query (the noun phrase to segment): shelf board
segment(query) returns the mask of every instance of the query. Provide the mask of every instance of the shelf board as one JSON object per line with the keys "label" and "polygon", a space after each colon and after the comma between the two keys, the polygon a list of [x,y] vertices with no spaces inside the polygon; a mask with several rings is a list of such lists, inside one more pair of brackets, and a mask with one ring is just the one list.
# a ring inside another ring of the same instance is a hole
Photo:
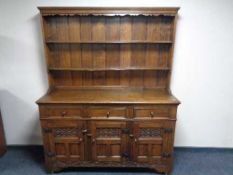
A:
{"label": "shelf board", "polygon": [[132,67],[134,68],[129,67],[131,68],[62,68],[50,67],[49,70],[52,71],[91,71],[89,72],[98,71],[132,71],[141,70],[148,71],[165,70],[170,70],[170,68],[168,67],[164,67],[150,68]]}
{"label": "shelf board", "polygon": [[164,89],[153,89],[133,88],[115,88],[111,87],[103,88],[105,87],[100,88],[96,88],[92,87],[89,88],[85,87],[81,88],[77,88],[62,87],[64,88],[57,87],[41,98],[36,102],[39,104],[49,104],[47,103],[54,104],[96,104],[94,103],[102,104],[157,104],[179,104],[180,102],[173,96]]}
{"label": "shelf board", "polygon": [[156,41],[137,40],[128,41],[124,40],[120,40],[116,41],[118,40],[110,41],[65,41],[47,40],[46,43],[49,44],[172,44],[173,42],[169,40],[167,41],[160,40]]}

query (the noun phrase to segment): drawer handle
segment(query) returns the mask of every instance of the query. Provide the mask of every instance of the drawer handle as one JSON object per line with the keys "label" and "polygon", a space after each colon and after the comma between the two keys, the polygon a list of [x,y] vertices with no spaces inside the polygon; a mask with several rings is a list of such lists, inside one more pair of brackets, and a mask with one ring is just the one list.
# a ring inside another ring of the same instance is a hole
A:
{"label": "drawer handle", "polygon": [[67,113],[68,112],[64,111],[60,114],[63,116],[67,115]]}
{"label": "drawer handle", "polygon": [[52,129],[48,128],[43,128],[43,132],[46,133],[51,133],[52,131]]}
{"label": "drawer handle", "polygon": [[46,155],[49,157],[54,157],[55,155],[55,153],[48,151],[47,150]]}
{"label": "drawer handle", "polygon": [[122,155],[122,157],[128,158],[129,156],[130,155],[126,152],[125,151]]}
{"label": "drawer handle", "polygon": [[134,138],[134,135],[132,134],[129,135],[130,138]]}
{"label": "drawer handle", "polygon": [[171,154],[169,153],[163,153],[162,156],[164,158],[170,158],[171,156]]}
{"label": "drawer handle", "polygon": [[151,117],[154,117],[154,112],[150,112]]}
{"label": "drawer handle", "polygon": [[81,138],[79,138],[79,141],[82,142],[84,140]]}
{"label": "drawer handle", "polygon": [[87,129],[83,129],[82,132],[83,133],[87,133]]}
{"label": "drawer handle", "polygon": [[92,134],[87,134],[87,137],[90,137],[88,138],[92,137]]}
{"label": "drawer handle", "polygon": [[107,112],[107,118],[109,118],[110,114],[110,112]]}
{"label": "drawer handle", "polygon": [[92,142],[92,143],[96,143],[94,142],[96,141],[93,137]]}

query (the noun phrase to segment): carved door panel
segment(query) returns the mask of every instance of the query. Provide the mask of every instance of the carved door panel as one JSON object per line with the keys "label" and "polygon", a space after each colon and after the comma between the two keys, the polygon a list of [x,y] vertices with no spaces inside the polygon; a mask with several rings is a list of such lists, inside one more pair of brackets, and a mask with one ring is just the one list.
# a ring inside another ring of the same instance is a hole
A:
{"label": "carved door panel", "polygon": [[58,164],[71,165],[84,160],[84,144],[83,129],[85,129],[85,122],[76,120],[67,120],[63,119],[65,120],[51,120],[46,122],[47,127],[43,130],[48,133],[49,139],[49,151],[46,153],[48,157],[52,157],[56,160]]}
{"label": "carved door panel", "polygon": [[139,121],[133,123],[133,135],[131,135],[131,141],[133,149],[132,152],[133,157],[134,161],[138,162],[139,163],[148,163],[152,164],[157,163],[161,164],[166,162],[171,156],[171,144],[167,143],[171,140],[173,130],[173,126],[168,122],[160,121]]}
{"label": "carved door panel", "polygon": [[126,137],[128,129],[126,127],[126,122],[116,121],[98,121],[94,122],[91,122],[92,145],[92,160],[102,162],[120,162],[128,158],[127,147],[126,148],[127,142],[127,137]]}

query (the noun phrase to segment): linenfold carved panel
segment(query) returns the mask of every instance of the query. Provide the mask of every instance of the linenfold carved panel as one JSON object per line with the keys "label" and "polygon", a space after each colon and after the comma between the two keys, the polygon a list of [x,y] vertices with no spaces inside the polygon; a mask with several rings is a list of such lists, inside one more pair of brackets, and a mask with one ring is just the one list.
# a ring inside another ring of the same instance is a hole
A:
{"label": "linenfold carved panel", "polygon": [[141,128],[140,131],[140,137],[152,137],[161,136],[161,130],[156,128]]}
{"label": "linenfold carved panel", "polygon": [[54,131],[54,136],[57,137],[64,137],[75,136],[77,137],[79,133],[79,129],[75,128],[56,128]]}
{"label": "linenfold carved panel", "polygon": [[117,128],[97,128],[96,132],[96,136],[99,137],[120,137],[121,131],[121,129]]}

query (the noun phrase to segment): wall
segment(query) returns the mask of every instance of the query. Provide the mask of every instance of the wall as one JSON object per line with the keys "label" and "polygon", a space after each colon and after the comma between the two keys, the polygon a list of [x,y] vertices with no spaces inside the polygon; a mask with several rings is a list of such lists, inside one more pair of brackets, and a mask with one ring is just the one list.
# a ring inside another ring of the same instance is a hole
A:
{"label": "wall", "polygon": [[211,147],[233,147],[233,109],[233,93],[232,89],[233,85],[233,51],[233,37],[232,33],[233,23],[232,17],[233,13],[233,1],[229,0],[207,0],[203,1],[199,0],[170,0],[166,1],[160,0],[156,1],[152,0],[142,1],[129,0],[127,1],[115,0],[104,0],[100,1],[94,0],[22,0],[18,1],[8,0],[0,0],[0,104],[4,120],[7,142],[10,145],[41,144],[41,139],[38,115],[38,109],[35,102],[40,96],[44,94],[48,86],[46,76],[42,39],[39,21],[37,6],[44,6],[48,5],[53,6],[161,6],[180,6],[179,19],[177,29],[177,33],[174,57],[174,69],[172,79],[172,91],[182,102],[178,111],[178,118],[175,145],[180,146]]}

